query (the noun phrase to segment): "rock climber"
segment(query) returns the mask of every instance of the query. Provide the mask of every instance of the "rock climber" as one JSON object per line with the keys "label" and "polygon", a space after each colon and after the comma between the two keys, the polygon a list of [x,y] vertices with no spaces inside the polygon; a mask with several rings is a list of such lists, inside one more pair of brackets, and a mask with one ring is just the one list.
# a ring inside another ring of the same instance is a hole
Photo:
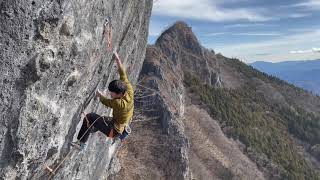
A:
{"label": "rock climber", "polygon": [[[99,90],[96,91],[96,95],[100,100],[101,103],[108,107],[113,109],[113,117],[101,116],[93,112],[85,115],[82,125],[77,137],[78,141],[71,144],[78,146],[82,151],[85,147],[85,144],[88,139],[89,135],[94,132],[99,131],[103,133],[107,136],[111,138],[116,137],[124,138],[124,136],[128,134],[129,129],[127,129],[133,115],[134,107],[134,93],[133,88],[128,79],[126,71],[121,61],[117,52],[114,52],[115,57],[118,70],[120,76],[120,80],[114,80],[109,83],[108,88],[111,98],[107,98],[105,94]],[[91,126],[90,130],[88,128]]]}

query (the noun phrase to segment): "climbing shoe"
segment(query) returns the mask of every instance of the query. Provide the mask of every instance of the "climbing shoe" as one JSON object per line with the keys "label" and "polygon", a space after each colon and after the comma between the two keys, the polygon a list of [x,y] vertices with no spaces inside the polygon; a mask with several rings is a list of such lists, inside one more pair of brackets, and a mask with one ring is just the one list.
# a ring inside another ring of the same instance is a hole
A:
{"label": "climbing shoe", "polygon": [[73,146],[81,151],[84,150],[85,150],[86,146],[86,144],[82,142],[77,141],[75,142],[71,142],[71,146]]}
{"label": "climbing shoe", "polygon": [[82,142],[80,142],[80,149],[81,151],[86,149],[86,144]]}

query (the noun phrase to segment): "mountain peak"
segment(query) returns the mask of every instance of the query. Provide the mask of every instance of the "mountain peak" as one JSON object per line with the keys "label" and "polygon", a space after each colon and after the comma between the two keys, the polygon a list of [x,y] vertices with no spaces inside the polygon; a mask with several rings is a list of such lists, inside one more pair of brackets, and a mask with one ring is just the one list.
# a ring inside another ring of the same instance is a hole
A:
{"label": "mountain peak", "polygon": [[186,23],[182,21],[178,21],[175,23],[161,34],[159,38],[157,39],[156,44],[157,45],[163,46],[164,45],[168,45],[168,42],[173,45],[180,46],[184,47],[192,52],[197,54],[201,54],[202,53],[202,49],[200,44],[197,38],[193,32],[191,27]]}
{"label": "mountain peak", "polygon": [[185,31],[186,30],[190,30],[191,28],[186,22],[182,21],[178,21],[174,23],[171,27],[179,30]]}

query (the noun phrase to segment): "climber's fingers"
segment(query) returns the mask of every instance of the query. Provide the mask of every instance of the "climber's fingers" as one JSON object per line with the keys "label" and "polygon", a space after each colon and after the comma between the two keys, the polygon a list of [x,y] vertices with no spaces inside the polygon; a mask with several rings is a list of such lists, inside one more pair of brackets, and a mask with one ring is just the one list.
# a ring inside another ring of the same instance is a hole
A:
{"label": "climber's fingers", "polygon": [[84,119],[86,117],[86,113],[84,112],[82,112],[81,115],[81,119]]}
{"label": "climber's fingers", "polygon": [[96,96],[99,97],[103,96],[102,95],[102,92],[98,89],[96,92]]}
{"label": "climber's fingers", "polygon": [[90,123],[87,117],[85,112],[82,112],[81,115],[81,119],[85,119],[86,121],[87,127],[91,126],[90,125]]}
{"label": "climber's fingers", "polygon": [[120,58],[116,50],[113,51],[113,52],[115,56],[119,61],[120,59]]}
{"label": "climber's fingers", "polygon": [[86,124],[87,124],[87,128],[91,127],[90,126],[90,123],[87,117],[88,116],[85,116]]}

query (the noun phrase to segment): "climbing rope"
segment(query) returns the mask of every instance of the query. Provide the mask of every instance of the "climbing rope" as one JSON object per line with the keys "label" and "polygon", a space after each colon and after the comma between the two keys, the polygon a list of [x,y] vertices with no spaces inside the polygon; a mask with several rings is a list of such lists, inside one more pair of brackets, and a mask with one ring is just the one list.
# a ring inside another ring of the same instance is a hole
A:
{"label": "climbing rope", "polygon": [[[72,150],[68,152],[68,153],[64,158],[57,166],[56,168],[52,169],[48,166],[46,166],[46,169],[52,174],[49,176],[49,180],[52,179],[56,172],[63,163],[69,156],[71,153],[72,151],[73,153],[74,147]],[[93,123],[89,126],[88,126],[89,121],[86,115],[85,116],[85,117],[87,124],[88,129],[85,132],[80,138],[78,141],[81,141],[83,137],[87,134],[90,129],[91,131],[91,127],[97,122],[97,120],[101,118],[102,116],[99,117],[95,119]]]}
{"label": "climbing rope", "polygon": [[82,139],[86,134],[90,129],[91,131],[91,128],[95,123],[98,119],[103,118],[103,116],[101,116],[95,119],[93,123],[90,125],[89,121],[86,115],[85,114],[86,123],[87,121],[87,126],[88,128],[85,132],[80,138],[78,141],[81,141]]}

